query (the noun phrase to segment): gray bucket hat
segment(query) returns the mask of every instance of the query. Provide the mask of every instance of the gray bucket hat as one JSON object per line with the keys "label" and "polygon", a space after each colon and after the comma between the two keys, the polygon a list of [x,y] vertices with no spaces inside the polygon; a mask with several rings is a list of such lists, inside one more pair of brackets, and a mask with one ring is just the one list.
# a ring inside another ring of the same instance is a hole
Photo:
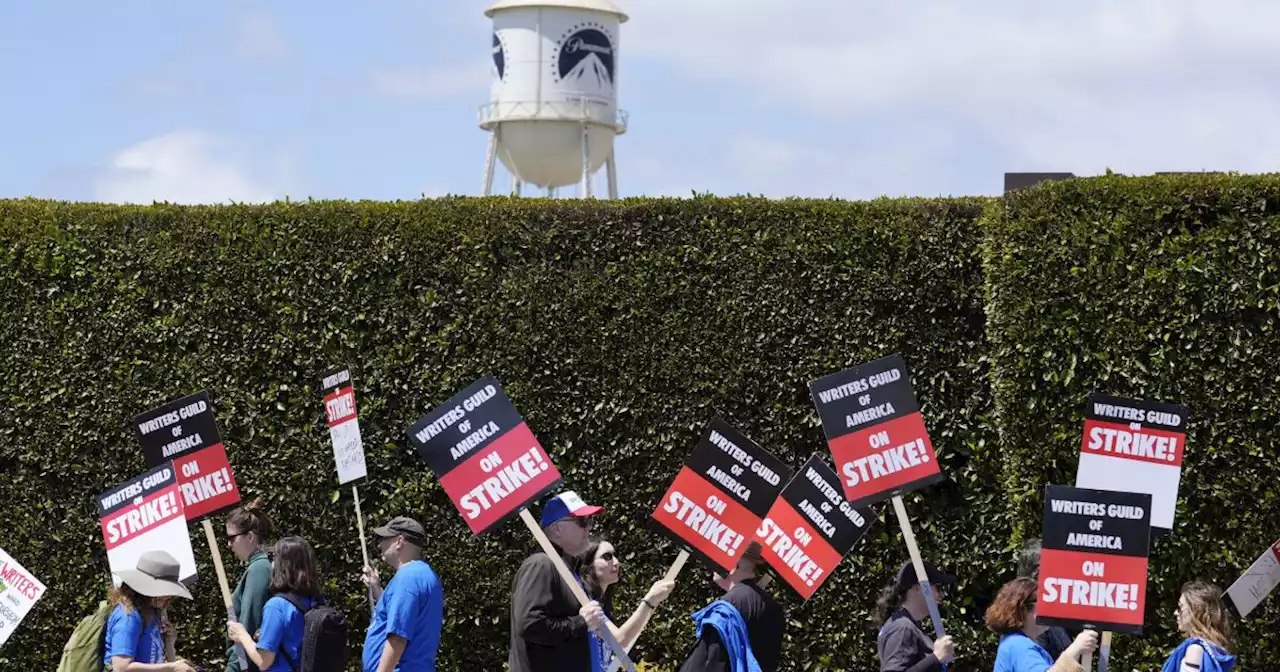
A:
{"label": "gray bucket hat", "polygon": [[192,595],[179,579],[180,565],[169,553],[161,550],[154,550],[142,554],[137,563],[135,570],[123,570],[116,573],[123,582],[140,594],[149,597],[176,596],[192,599]]}

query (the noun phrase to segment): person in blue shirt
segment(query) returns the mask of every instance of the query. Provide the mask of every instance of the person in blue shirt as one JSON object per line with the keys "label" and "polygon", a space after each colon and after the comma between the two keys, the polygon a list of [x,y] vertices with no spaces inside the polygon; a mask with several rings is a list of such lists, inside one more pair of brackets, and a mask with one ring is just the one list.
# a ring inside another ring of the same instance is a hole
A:
{"label": "person in blue shirt", "polygon": [[299,536],[281,538],[275,545],[271,570],[270,587],[273,595],[264,605],[259,633],[256,641],[240,622],[228,621],[228,633],[231,640],[242,646],[250,662],[264,672],[291,672],[300,662],[304,628],[304,614],[283,594],[291,594],[309,609],[320,599],[320,582],[317,558],[311,545]]}
{"label": "person in blue shirt", "polygon": [[180,567],[178,561],[165,551],[150,551],[141,555],[134,570],[116,572],[122,583],[112,590],[109,599],[113,607],[105,627],[104,667],[111,672],[194,672],[194,668],[185,660],[177,659],[175,654],[176,632],[167,617],[167,604],[173,596],[191,599],[191,594],[179,580]]}
{"label": "person in blue shirt", "polygon": [[1162,672],[1231,672],[1237,663],[1237,657],[1229,652],[1233,647],[1232,627],[1228,610],[1222,596],[1222,590],[1211,583],[1195,581],[1183,585],[1175,615],[1178,629],[1188,637],[1172,652],[1162,668]]}
{"label": "person in blue shirt", "polygon": [[373,618],[366,635],[363,652],[363,672],[434,672],[443,621],[443,589],[439,577],[420,555],[426,533],[420,523],[407,517],[396,517],[387,524],[372,531],[378,538],[379,557],[394,570],[395,574],[384,590],[377,572],[369,565],[364,568],[364,581],[376,602]]}
{"label": "person in blue shirt", "polygon": [[1098,632],[1084,629],[1055,661],[1036,640],[1047,627],[1036,623],[1037,605],[1037,582],[1029,578],[1019,577],[1004,585],[985,613],[986,627],[1001,636],[993,672],[1083,672],[1082,657],[1091,655],[1098,645]]}

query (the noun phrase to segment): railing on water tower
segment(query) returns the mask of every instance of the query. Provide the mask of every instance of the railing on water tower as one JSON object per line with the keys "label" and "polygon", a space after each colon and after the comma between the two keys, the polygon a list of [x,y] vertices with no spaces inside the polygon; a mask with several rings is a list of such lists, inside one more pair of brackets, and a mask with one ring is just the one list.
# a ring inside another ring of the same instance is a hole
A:
{"label": "railing on water tower", "polygon": [[626,132],[629,117],[625,110],[613,109],[607,100],[590,98],[580,98],[560,101],[506,101],[480,106],[478,115],[481,128],[487,130],[499,123],[509,121],[536,120],[582,122],[610,126],[618,136]]}

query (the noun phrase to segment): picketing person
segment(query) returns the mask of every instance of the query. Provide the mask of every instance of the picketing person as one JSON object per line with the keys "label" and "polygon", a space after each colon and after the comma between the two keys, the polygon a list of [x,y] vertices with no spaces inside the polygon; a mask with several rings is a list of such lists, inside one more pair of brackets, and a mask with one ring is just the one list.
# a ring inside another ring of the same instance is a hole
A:
{"label": "picketing person", "polygon": [[779,667],[786,615],[775,599],[758,584],[765,564],[759,543],[752,540],[728,576],[714,575],[713,580],[724,592],[723,596],[692,615],[697,640],[680,668],[680,672],[735,672],[746,669],[773,672]]}
{"label": "picketing person", "polygon": [[[594,600],[581,607],[571,589],[562,579],[550,558],[538,547],[522,562],[513,579],[510,617],[509,672],[591,672],[602,668],[588,633],[604,627],[605,615],[600,603]],[[584,553],[589,543],[593,517],[605,509],[600,506],[587,505],[574,491],[565,491],[553,497],[544,505],[539,524],[567,566],[574,566],[574,556]]]}
{"label": "picketing person", "polygon": [[1036,641],[1046,628],[1036,623],[1037,603],[1037,582],[1029,578],[1019,577],[1005,584],[985,612],[985,623],[988,629],[1000,636],[993,672],[1083,672],[1083,657],[1091,655],[1098,645],[1098,633],[1092,630],[1082,631],[1056,660]]}
{"label": "picketing person", "polygon": [[[226,517],[225,529],[228,546],[234,556],[246,566],[232,593],[232,609],[235,621],[242,625],[247,632],[257,633],[262,623],[263,608],[272,595],[271,584],[271,561],[267,554],[268,541],[272,536],[273,525],[262,504],[256,500],[235,509]],[[259,668],[251,660],[247,660],[247,668],[241,671],[232,641],[228,639],[226,672],[258,672]]]}
{"label": "picketing person", "polygon": [[1162,672],[1230,672],[1237,664],[1237,657],[1230,652],[1234,646],[1230,616],[1221,591],[1217,586],[1206,582],[1194,581],[1183,585],[1175,613],[1177,629],[1187,636],[1165,661]]}
{"label": "picketing person", "polygon": [[314,606],[321,596],[318,562],[312,546],[302,538],[292,536],[281,539],[275,544],[270,576],[270,589],[273,595],[263,606],[260,629],[256,635],[250,633],[244,624],[228,620],[229,637],[243,647],[250,662],[264,672],[290,672],[300,666],[304,629],[304,611]]}
{"label": "picketing person", "polygon": [[[877,603],[877,648],[881,672],[938,672],[955,657],[954,645],[949,635],[934,641],[925,634],[920,624],[928,613],[928,607],[912,563],[908,561],[904,563],[882,591]],[[938,603],[943,600],[947,587],[955,583],[956,577],[943,572],[935,565],[925,561],[926,572]]]}
{"label": "picketing person", "polygon": [[109,599],[112,609],[104,630],[104,667],[111,672],[194,672],[193,665],[176,657],[176,630],[168,618],[168,604],[173,597],[192,599],[190,592],[179,580],[180,565],[171,554],[161,550],[144,552],[139,558],[135,569],[118,572],[121,584],[111,590]]}
{"label": "picketing person", "polygon": [[[578,575],[588,596],[600,603],[605,616],[606,625],[625,649],[630,650],[659,606],[672,592],[675,582],[663,579],[654,583],[628,619],[621,626],[615,626],[613,618],[616,590],[621,578],[621,563],[615,548],[609,540],[603,537],[598,537],[591,540],[583,552],[575,556],[572,568]],[[602,639],[592,634],[590,637],[605,670],[613,663],[613,652]]]}
{"label": "picketing person", "polygon": [[[1053,660],[1057,660],[1072,642],[1072,638],[1065,628],[1058,626],[1050,626],[1045,628],[1041,634],[1034,639],[1049,655]],[[1017,577],[1027,578],[1038,582],[1042,542],[1037,538],[1027,541],[1019,556],[1017,568]]]}
{"label": "picketing person", "polygon": [[366,634],[363,651],[363,672],[434,672],[443,623],[444,596],[442,583],[436,572],[423,558],[422,550],[426,542],[424,527],[416,520],[402,515],[371,531],[377,538],[379,558],[395,572],[384,589],[374,568],[365,566],[363,578],[376,603],[372,620]]}

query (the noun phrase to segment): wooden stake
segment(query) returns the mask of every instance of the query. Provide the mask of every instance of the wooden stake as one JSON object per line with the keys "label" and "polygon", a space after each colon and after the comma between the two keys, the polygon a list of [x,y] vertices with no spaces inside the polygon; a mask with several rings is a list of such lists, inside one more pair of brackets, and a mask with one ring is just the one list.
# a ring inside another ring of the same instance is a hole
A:
{"label": "wooden stake", "polygon": [[771,584],[773,577],[771,574],[766,574],[757,581],[757,586],[763,590],[767,588]]}
{"label": "wooden stake", "polygon": [[[367,539],[365,533],[359,495],[357,485],[353,483],[352,489],[358,528],[360,539],[360,546],[365,567],[371,567],[367,550]],[[367,587],[371,615],[375,610],[375,605],[376,601],[373,596],[373,591],[372,587]]]}
{"label": "wooden stake", "polygon": [[688,550],[682,549],[673,563],[665,575],[663,580],[670,581],[674,581],[691,555]]}
{"label": "wooden stake", "polygon": [[1112,631],[1104,631],[1101,635],[1101,641],[1098,658],[1098,672],[1107,672],[1109,667],[1109,660],[1112,641]]}
{"label": "wooden stake", "polygon": [[[202,523],[210,550],[221,592],[229,620],[236,621],[236,615],[233,609],[232,598],[214,531],[209,518],[204,518]],[[240,669],[248,669],[247,657],[240,644],[236,643],[235,648],[240,665]]]}
{"label": "wooden stake", "polygon": [[896,515],[907,546],[912,563],[934,625],[936,639],[940,639],[945,636],[945,632],[938,608],[918,546],[901,496],[894,496],[892,499]]}
{"label": "wooden stake", "polygon": [[[555,567],[561,578],[569,587],[581,605],[585,606],[591,601],[581,586],[565,564],[561,556],[527,508],[521,508],[520,516],[543,550],[552,560]],[[596,635],[606,642],[628,672],[637,672],[634,664],[629,658],[625,650],[612,634],[607,625],[603,625]]]}

